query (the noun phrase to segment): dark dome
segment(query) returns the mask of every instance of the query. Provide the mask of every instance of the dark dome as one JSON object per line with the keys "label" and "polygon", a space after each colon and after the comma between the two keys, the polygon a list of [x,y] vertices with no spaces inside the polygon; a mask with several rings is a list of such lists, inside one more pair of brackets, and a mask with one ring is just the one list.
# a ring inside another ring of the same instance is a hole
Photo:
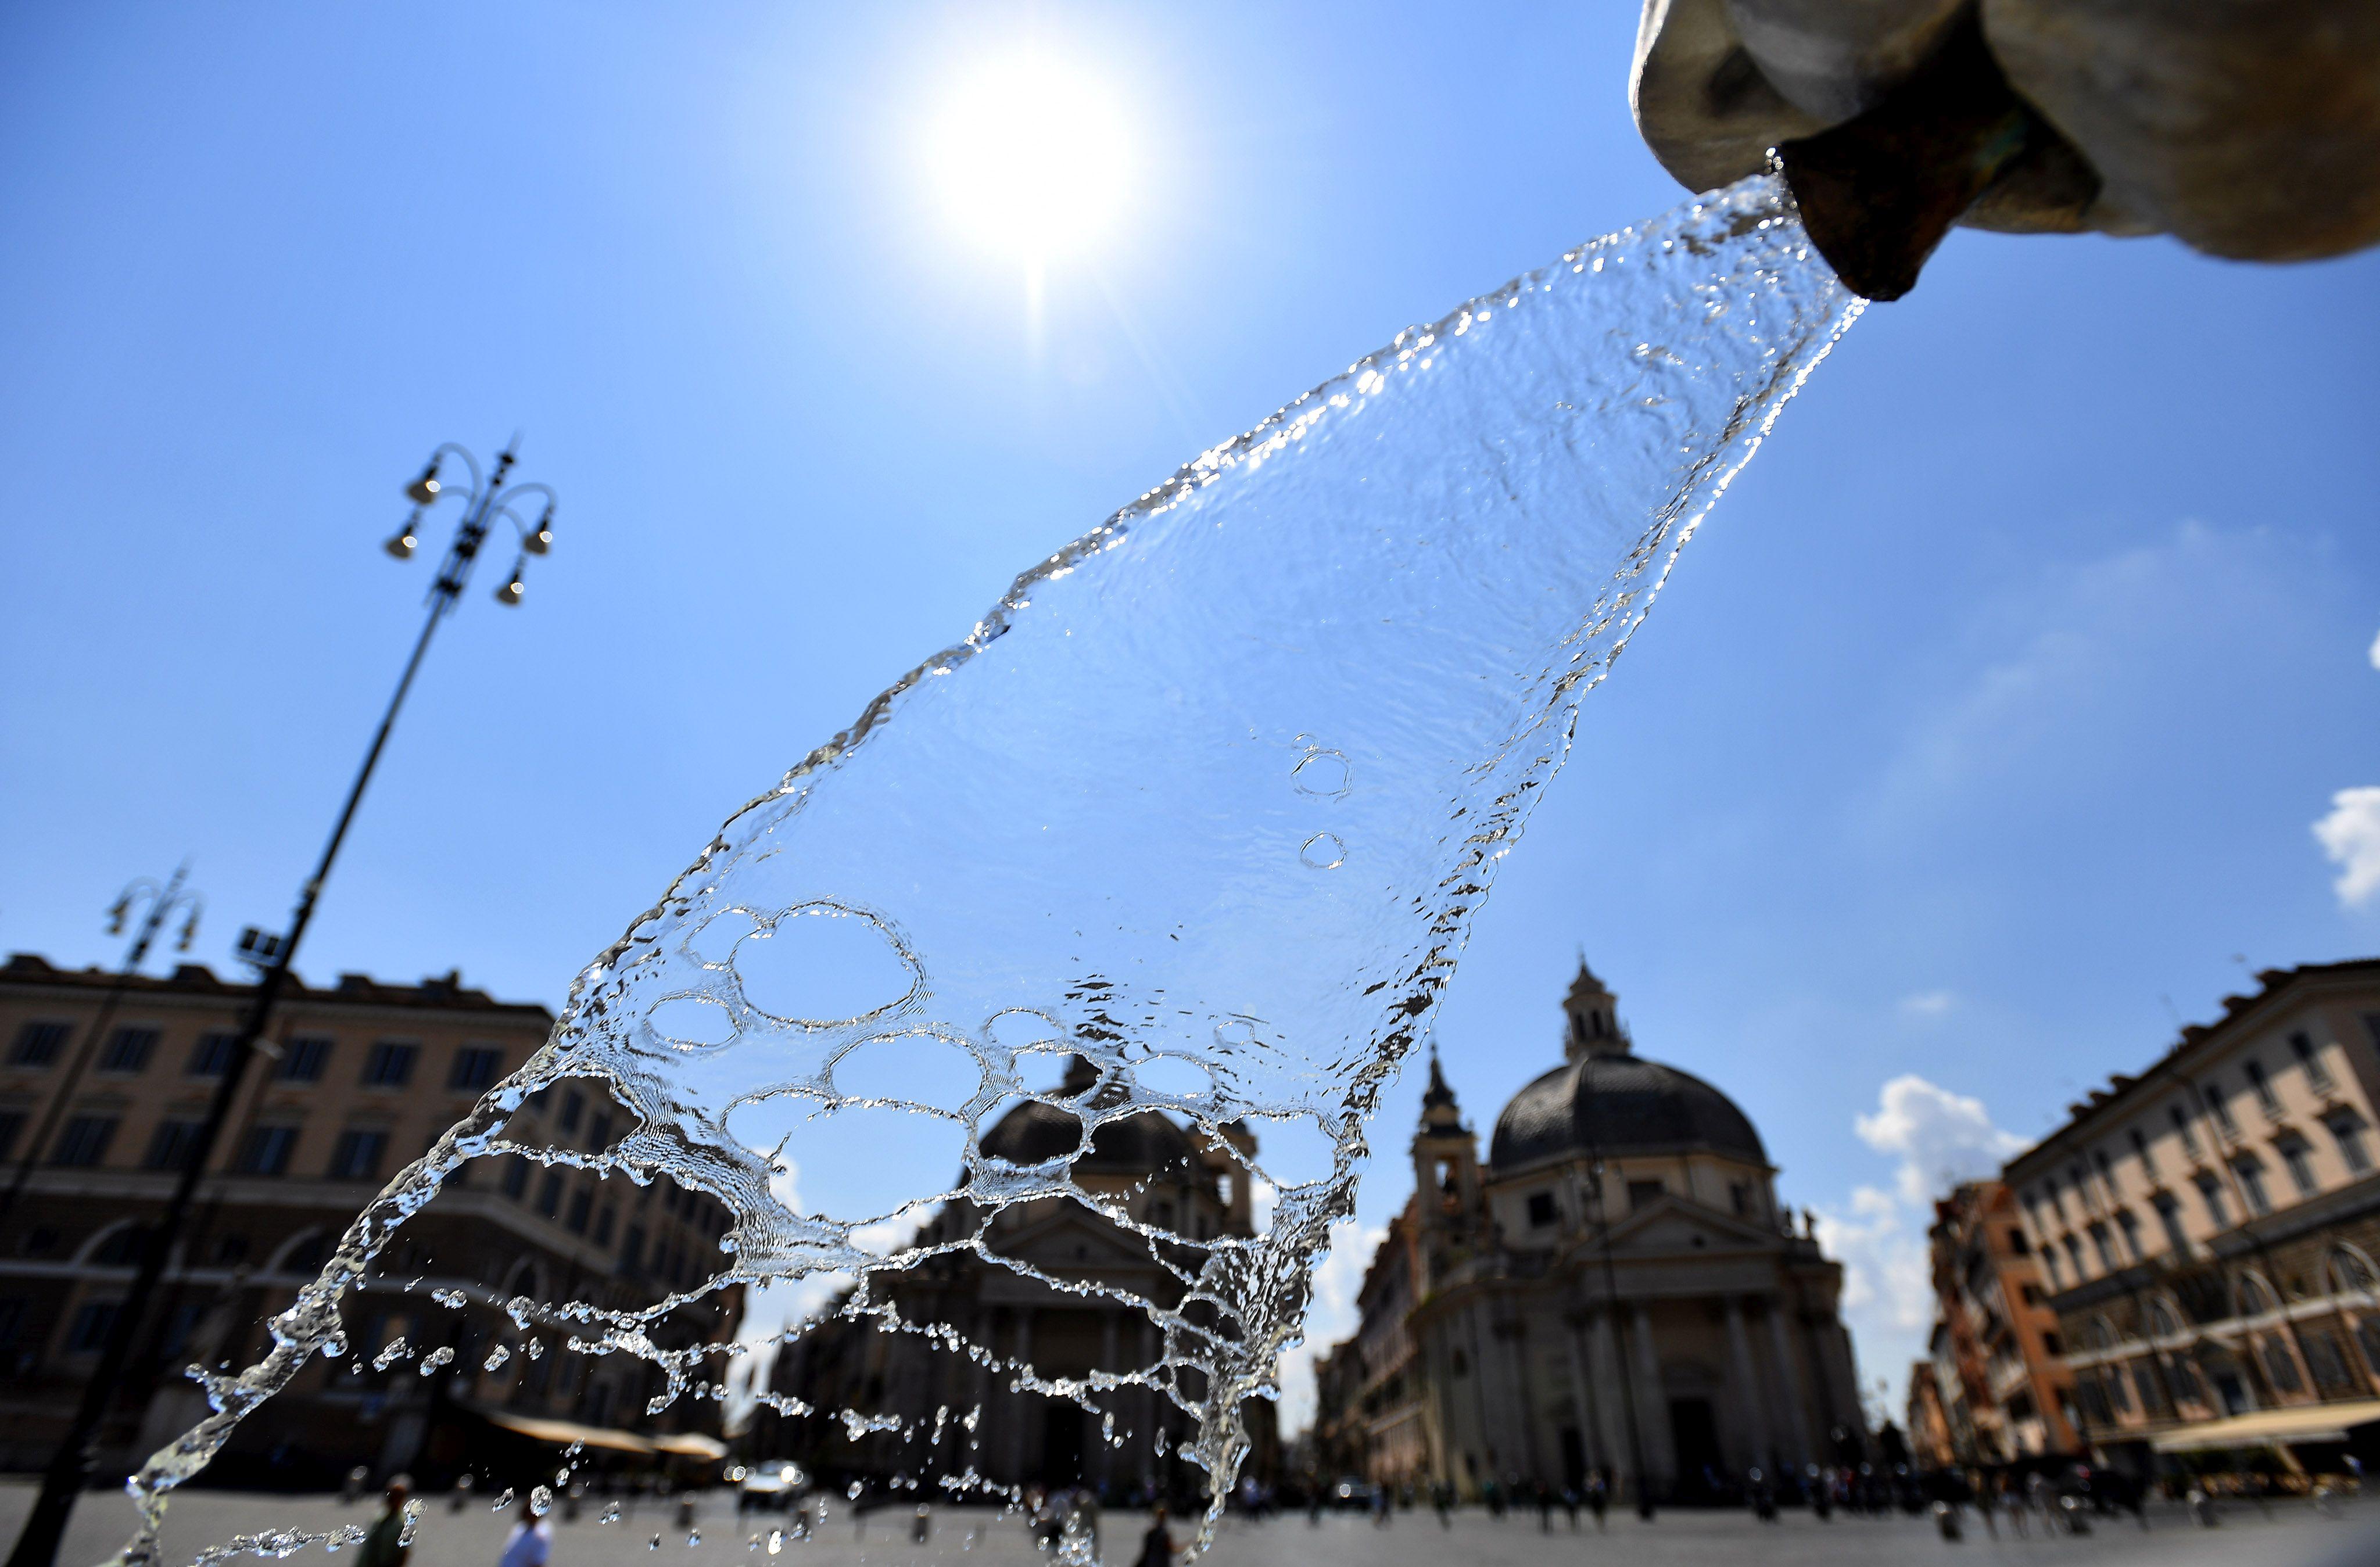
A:
{"label": "dark dome", "polygon": [[[1194,1148],[1189,1135],[1160,1112],[1150,1110],[1102,1124],[1093,1132],[1089,1148],[1071,1165],[1074,1171],[1147,1174],[1192,1165]],[[1032,1099],[1005,1113],[980,1139],[983,1153],[1016,1165],[1035,1165],[1071,1155],[1081,1145],[1083,1123],[1075,1114],[1061,1105]]]}
{"label": "dark dome", "polygon": [[1687,1073],[1619,1051],[1590,1052],[1536,1079],[1512,1099],[1497,1120],[1489,1154],[1489,1164],[1500,1172],[1597,1149],[1605,1155],[1702,1148],[1767,1165],[1766,1150],[1749,1119],[1719,1090]]}

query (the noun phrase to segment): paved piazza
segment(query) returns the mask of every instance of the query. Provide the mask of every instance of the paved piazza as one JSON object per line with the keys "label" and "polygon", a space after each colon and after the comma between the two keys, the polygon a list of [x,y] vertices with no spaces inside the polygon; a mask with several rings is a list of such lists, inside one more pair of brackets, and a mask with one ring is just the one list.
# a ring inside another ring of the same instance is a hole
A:
{"label": "paved piazza", "polygon": [[[2268,1517],[2249,1504],[2228,1508],[2220,1529],[2188,1528],[2178,1515],[2152,1511],[2149,1532],[2129,1523],[2101,1523],[2089,1537],[1989,1538],[1976,1528],[1959,1545],[1939,1540],[1928,1521],[1839,1517],[1829,1524],[1792,1512],[1772,1526],[1736,1513],[1669,1512],[1650,1525],[1616,1518],[1606,1534],[1538,1531],[1535,1518],[1511,1517],[1500,1524],[1473,1511],[1442,1531],[1429,1513],[1402,1514],[1384,1531],[1354,1517],[1331,1517],[1310,1526],[1302,1515],[1227,1526],[1208,1560],[1217,1566],[1415,1567],[1440,1563],[1499,1566],[1756,1563],[1761,1567],[1896,1567],[1904,1563],[2155,1563],[2162,1567],[2238,1563],[2262,1567],[2337,1567],[2380,1562],[2380,1502],[2359,1502],[2338,1520],[2320,1519],[2304,1503],[2276,1507]],[[1042,1561],[1017,1523],[984,1510],[940,1511],[927,1546],[909,1544],[905,1518],[871,1512],[863,1534],[839,1508],[813,1542],[786,1542],[776,1563],[747,1542],[765,1514],[739,1523],[724,1492],[705,1499],[698,1510],[701,1544],[689,1549],[681,1531],[666,1530],[657,1552],[648,1545],[668,1511],[648,1501],[632,1520],[602,1526],[590,1508],[574,1524],[555,1523],[552,1567],[697,1567],[953,1564],[1025,1567]],[[274,1526],[318,1528],[370,1521],[371,1508],[325,1498],[194,1491],[174,1504],[166,1535],[167,1562],[177,1564],[237,1533]],[[494,1567],[513,1513],[492,1515],[483,1501],[456,1515],[436,1503],[426,1516],[408,1567]],[[78,1511],[65,1567],[91,1567],[118,1543],[111,1525],[128,1512],[117,1498],[94,1495]],[[1106,1522],[1109,1561],[1134,1561],[1143,1521],[1118,1515]],[[30,1485],[0,1481],[0,1526],[12,1540],[32,1496]],[[335,1562],[309,1549],[289,1561]]]}

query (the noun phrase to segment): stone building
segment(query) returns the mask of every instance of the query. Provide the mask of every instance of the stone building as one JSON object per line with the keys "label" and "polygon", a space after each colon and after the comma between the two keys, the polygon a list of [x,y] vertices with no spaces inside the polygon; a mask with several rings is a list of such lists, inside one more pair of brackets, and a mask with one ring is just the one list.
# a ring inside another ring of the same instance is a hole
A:
{"label": "stone building", "polygon": [[[432,1475],[504,1467],[522,1425],[548,1419],[611,1428],[610,1451],[718,1452],[716,1403],[682,1401],[657,1420],[642,1414],[660,1375],[631,1357],[575,1355],[551,1332],[536,1355],[501,1306],[514,1296],[643,1307],[710,1275],[727,1215],[710,1197],[659,1181],[643,1188],[514,1157],[469,1167],[407,1226],[346,1308],[351,1354],[311,1363],[293,1386],[246,1420],[211,1475],[284,1486],[325,1483],[356,1464]],[[324,990],[291,981],[276,1012],[268,1051],[252,1064],[138,1343],[142,1346],[102,1451],[118,1472],[205,1413],[196,1389],[180,1375],[189,1361],[248,1363],[267,1348],[266,1319],[292,1302],[363,1203],[546,1039],[553,1019],[541,1005],[497,1002],[453,976],[402,987],[350,973]],[[140,1260],[141,1233],[184,1167],[254,988],[186,964],[165,978],[118,978],[16,954],[0,971],[0,1466],[25,1469],[47,1463]],[[507,1132],[526,1147],[601,1148],[626,1130],[624,1111],[594,1084],[568,1081],[532,1099]],[[734,1295],[677,1313],[654,1334],[666,1347],[686,1348],[731,1333],[741,1300]],[[455,1353],[442,1374],[424,1378],[415,1356],[442,1346]],[[376,1353],[402,1336],[415,1354],[376,1369]],[[460,1293],[463,1310],[432,1305],[431,1291]],[[483,1364],[498,1344],[513,1352],[492,1370]]]}
{"label": "stone building", "polygon": [[1964,1182],[1937,1202],[1928,1235],[1931,1284],[1936,1296],[1935,1379],[1956,1462],[1962,1466],[1995,1465],[2034,1457],[2080,1454],[2082,1448],[2070,1415],[2073,1377],[2066,1365],[2058,1315],[2048,1305],[2040,1268],[2010,1186],[1998,1180]]}
{"label": "stone building", "polygon": [[[1938,1470],[1961,1464],[1961,1431],[1956,1427],[1951,1408],[1945,1398],[1935,1357],[1912,1361],[1909,1373],[1904,1420],[1912,1458],[1924,1470]],[[1937,1322],[1935,1335],[1939,1339],[1942,1328]]]}
{"label": "stone building", "polygon": [[1694,1500],[1732,1494],[1747,1474],[1857,1460],[1866,1444],[1850,1340],[1838,1317],[1842,1271],[1775,1200],[1774,1169],[1752,1124],[1723,1093],[1690,1075],[1636,1055],[1609,990],[1582,965],[1565,1002],[1564,1063],[1526,1086],[1498,1116],[1486,1162],[1436,1060],[1412,1152],[1416,1190],[1366,1276],[1355,1343],[1362,1374],[1319,1418],[1363,1430],[1370,1478],[1450,1485],[1474,1495],[1489,1481],[1560,1486],[1607,1472],[1624,1497]]}
{"label": "stone building", "polygon": [[2184,1028],[2176,1045],[2139,1077],[2121,1075],[2070,1108],[2070,1120],[2004,1169],[2046,1275],[2075,1389],[2073,1420],[2105,1459],[2146,1473],[2156,1454],[2277,1446],[2300,1464],[2338,1465],[2351,1442],[2368,1461],[2380,1463],[2380,958],[2265,971],[2253,996],[2228,998],[2217,1022]]}
{"label": "stone building", "polygon": [[[981,1136],[982,1154],[1024,1168],[1063,1159],[1075,1187],[1173,1238],[1160,1241],[1117,1225],[1076,1198],[1053,1197],[1007,1205],[989,1216],[963,1197],[941,1208],[917,1233],[920,1246],[981,1233],[981,1250],[959,1250],[875,1279],[875,1313],[842,1315],[848,1294],[780,1349],[770,1382],[779,1403],[757,1415],[750,1446],[758,1456],[791,1458],[840,1483],[939,1477],[970,1471],[995,1487],[1087,1486],[1111,1498],[1193,1495],[1204,1489],[1204,1475],[1172,1454],[1193,1432],[1192,1417],[1149,1387],[1087,1388],[1085,1402],[1013,1386],[1019,1366],[1049,1383],[1158,1367],[1165,1355],[1160,1330],[1146,1312],[1101,1289],[1176,1307],[1207,1253],[1201,1243],[1255,1233],[1248,1168],[1257,1139],[1239,1124],[1223,1128],[1229,1148],[1203,1139],[1159,1111],[1101,1121],[1088,1136],[1070,1104],[1112,1110],[1122,1092],[1078,1055],[1055,1088],[1008,1111]],[[1279,1457],[1272,1402],[1255,1399],[1242,1407],[1253,1445],[1243,1472],[1269,1477]],[[921,1330],[947,1324],[998,1365]]]}

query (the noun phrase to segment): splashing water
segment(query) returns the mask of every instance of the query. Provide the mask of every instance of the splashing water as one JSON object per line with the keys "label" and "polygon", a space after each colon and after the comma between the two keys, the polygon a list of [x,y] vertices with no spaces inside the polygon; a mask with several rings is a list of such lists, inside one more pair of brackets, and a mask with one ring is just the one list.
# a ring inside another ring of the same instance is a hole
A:
{"label": "splashing water", "polygon": [[[1331,1220],[1349,1212],[1366,1118],[1427,1021],[1499,862],[1567,749],[1580,697],[1609,670],[1690,534],[1861,306],[1812,252],[1780,184],[1758,177],[1581,249],[1395,341],[1173,477],[1023,577],[965,639],[921,664],[730,821],[690,869],[577,983],[550,1043],[380,1195],[273,1330],[274,1349],[239,1377],[209,1379],[213,1415],[153,1457],[129,1486],[145,1522],[118,1561],[151,1560],[165,1496],[340,1331],[339,1304],[393,1235],[464,1161],[500,1151],[707,1191],[735,1215],[718,1276],[645,1312],[513,1300],[512,1317],[662,1367],[671,1397],[719,1395],[704,1362],[722,1346],[661,1350],[644,1329],[684,1303],[729,1287],[841,1277],[855,1282],[841,1306],[1090,1410],[1106,1437],[1123,1391],[1176,1409],[1211,1499],[1193,1549],[1203,1549],[1246,1446],[1242,1403],[1269,1395]],[[906,1319],[894,1283],[923,1260],[959,1256],[1145,1314],[1154,1352],[1135,1367],[1052,1380],[953,1323]],[[1256,1232],[1181,1241],[1132,1199],[1077,1182],[1071,1162],[1101,1125],[1163,1112],[1273,1204]],[[1002,1210],[1051,1198],[1084,1204],[1178,1282],[1158,1297],[1041,1272],[990,1240]],[[608,1150],[524,1149],[501,1135],[530,1094],[565,1076],[602,1080],[636,1124]],[[785,1176],[809,1149],[860,1147],[892,1123],[942,1136],[942,1155],[865,1160],[882,1190],[855,1213],[797,1212]],[[1082,1140],[1028,1165],[986,1154],[980,1134],[1030,1097],[1065,1108]],[[1080,1057],[1094,1086],[1037,1087],[1038,1060]],[[900,1410],[822,1410],[858,1431],[914,1428]],[[917,1240],[887,1246],[881,1227],[939,1216]],[[968,1465],[944,1483],[1010,1495]]]}

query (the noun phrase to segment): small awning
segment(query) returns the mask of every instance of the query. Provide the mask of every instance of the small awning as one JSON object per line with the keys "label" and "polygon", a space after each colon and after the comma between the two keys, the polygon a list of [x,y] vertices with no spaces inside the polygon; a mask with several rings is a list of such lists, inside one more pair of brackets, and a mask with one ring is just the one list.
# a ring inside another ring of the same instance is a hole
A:
{"label": "small awning", "polygon": [[725,1457],[730,1450],[723,1441],[700,1433],[669,1433],[649,1438],[650,1446],[657,1451],[685,1456],[713,1460]]}
{"label": "small awning", "polygon": [[644,1454],[655,1452],[658,1443],[629,1432],[589,1426],[574,1422],[533,1417],[505,1412],[487,1411],[484,1415],[492,1424],[543,1442],[565,1447],[577,1442],[593,1448]]}
{"label": "small awning", "polygon": [[2344,1441],[2352,1428],[2380,1420],[2380,1399],[2269,1409],[2173,1429],[2152,1438],[2151,1447],[2161,1453],[2266,1447],[2277,1444]]}

